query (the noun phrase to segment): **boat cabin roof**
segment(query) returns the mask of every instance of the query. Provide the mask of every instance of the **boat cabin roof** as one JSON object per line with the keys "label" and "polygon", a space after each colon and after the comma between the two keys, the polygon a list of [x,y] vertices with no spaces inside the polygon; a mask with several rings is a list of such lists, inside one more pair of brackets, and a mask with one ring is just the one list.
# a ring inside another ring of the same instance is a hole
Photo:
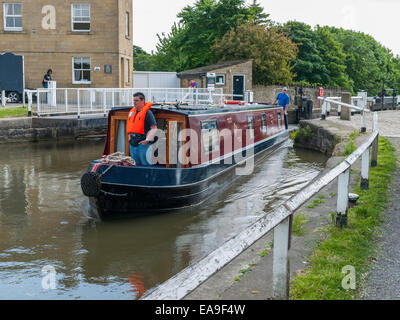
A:
{"label": "boat cabin roof", "polygon": [[[184,115],[189,116],[206,114],[219,113],[228,113],[240,111],[245,111],[269,109],[277,108],[279,106],[272,105],[253,103],[254,104],[242,105],[198,105],[176,104],[154,104],[151,109],[154,110],[160,110],[170,111],[175,113]],[[112,109],[111,111],[129,110],[133,107],[127,106],[125,107],[117,107]]]}

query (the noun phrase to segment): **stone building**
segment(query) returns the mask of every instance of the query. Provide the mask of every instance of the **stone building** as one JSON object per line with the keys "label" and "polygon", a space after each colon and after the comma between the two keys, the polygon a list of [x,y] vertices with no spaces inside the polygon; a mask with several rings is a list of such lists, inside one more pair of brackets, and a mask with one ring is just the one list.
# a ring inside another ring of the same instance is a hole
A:
{"label": "stone building", "polygon": [[133,53],[132,28],[132,17],[133,13],[132,0],[83,0],[78,2],[69,0],[5,0],[0,6],[0,53],[9,52],[24,57],[25,88],[42,88],[42,78],[49,68],[53,70],[53,77],[57,82],[57,88],[84,87],[132,87]]}
{"label": "stone building", "polygon": [[237,61],[228,61],[185,71],[178,73],[181,83],[181,88],[187,88],[192,80],[196,81],[198,88],[207,88],[207,73],[216,73],[216,81],[215,88],[223,88],[223,92],[229,97],[230,94],[239,95],[243,95],[245,91],[252,90],[252,68],[253,60],[239,60]]}

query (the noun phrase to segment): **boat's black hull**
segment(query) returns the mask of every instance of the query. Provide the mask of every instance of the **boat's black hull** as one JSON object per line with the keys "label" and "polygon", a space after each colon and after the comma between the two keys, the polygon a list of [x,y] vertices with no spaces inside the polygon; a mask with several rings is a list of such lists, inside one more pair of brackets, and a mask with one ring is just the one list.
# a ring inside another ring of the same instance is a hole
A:
{"label": "boat's black hull", "polygon": [[[144,215],[162,212],[168,212],[201,204],[207,199],[218,192],[220,192],[233,182],[232,181],[239,177],[236,171],[239,165],[213,164],[199,168],[190,170],[186,169],[170,169],[170,171],[160,171],[165,176],[164,179],[170,181],[170,186],[163,181],[158,185],[154,180],[158,178],[152,176],[152,172],[144,173],[142,177],[134,176],[138,180],[154,181],[152,186],[129,185],[120,180],[121,183],[116,183],[112,176],[107,178],[102,179],[101,192],[97,197],[90,197],[91,206],[96,209],[99,216],[103,219],[132,215]],[[273,151],[289,138],[286,131],[270,139],[265,143],[255,147],[254,153],[255,157],[255,161],[265,155]],[[119,168],[115,170],[124,170],[128,172],[129,168]],[[179,170],[181,170],[179,177],[176,177]],[[118,172],[116,172],[114,176],[118,176]],[[160,180],[163,179],[159,173]],[[177,183],[177,180],[184,183]],[[140,172],[144,172],[143,168]]]}

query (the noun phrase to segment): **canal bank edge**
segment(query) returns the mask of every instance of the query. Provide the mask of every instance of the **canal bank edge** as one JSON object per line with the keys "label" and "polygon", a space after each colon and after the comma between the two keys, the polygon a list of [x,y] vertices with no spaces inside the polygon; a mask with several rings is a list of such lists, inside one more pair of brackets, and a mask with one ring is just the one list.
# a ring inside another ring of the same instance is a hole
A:
{"label": "canal bank edge", "polygon": [[44,140],[54,140],[67,138],[71,138],[75,139],[80,137],[91,136],[105,136],[107,129],[107,118],[103,116],[99,117],[93,118],[82,118],[80,119],[64,117],[42,118],[28,117],[8,118],[0,119],[0,144],[6,143],[27,142],[36,142]]}
{"label": "canal bank edge", "polygon": [[[265,235],[218,272],[184,298],[188,300],[208,299],[221,300],[268,300],[272,298],[273,231]],[[292,245],[289,251],[290,263],[290,278],[294,279],[297,275],[301,275],[309,265],[309,259],[317,245],[327,237],[326,228],[332,225],[332,219],[331,214],[336,211],[337,178],[294,213],[294,227],[299,231],[292,234]],[[354,132],[354,128],[345,124],[341,125],[324,122],[320,123],[318,119],[310,121],[300,121],[299,128],[310,127],[311,139],[302,140],[301,147],[320,151],[331,156],[327,163],[326,168],[315,179],[326,173],[346,158],[341,153],[350,136]],[[353,166],[350,178],[350,187],[353,191],[360,180],[361,167],[359,161]],[[357,147],[361,145],[370,133],[356,135],[354,140]],[[332,146],[330,140],[333,136],[336,144]]]}

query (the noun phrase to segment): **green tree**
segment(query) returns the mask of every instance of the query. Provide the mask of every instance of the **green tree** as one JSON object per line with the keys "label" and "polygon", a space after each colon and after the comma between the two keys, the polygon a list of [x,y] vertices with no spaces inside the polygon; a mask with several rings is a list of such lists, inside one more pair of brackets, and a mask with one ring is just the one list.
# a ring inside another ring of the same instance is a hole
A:
{"label": "green tree", "polygon": [[298,45],[299,51],[298,56],[291,62],[295,65],[293,69],[294,75],[294,81],[312,85],[322,85],[324,81],[323,74],[326,71],[323,59],[317,45],[317,37],[316,35],[310,26],[304,23],[295,21],[289,21],[283,27],[288,30],[288,34],[291,40]]}
{"label": "green tree", "polygon": [[393,65],[394,79],[393,83],[393,87],[397,89],[397,94],[400,95],[400,56],[395,56],[392,61]]}
{"label": "green tree", "polygon": [[316,45],[320,53],[320,57],[322,58],[323,62],[323,66],[321,76],[323,84],[329,86],[334,86],[347,88],[352,90],[352,84],[347,75],[345,62],[346,60],[346,55],[343,51],[342,44],[335,39],[330,31],[328,27],[323,27],[317,26],[315,31],[316,39]]}
{"label": "green tree", "polygon": [[209,64],[215,61],[210,49],[215,41],[219,40],[230,30],[249,21],[258,24],[264,24],[268,22],[268,15],[262,12],[264,11],[255,0],[250,6],[246,6],[244,0],[198,0],[191,6],[186,6],[177,16],[179,19],[179,23],[174,25],[170,33],[158,35],[159,41],[157,47],[156,58],[156,62],[163,70],[168,69],[168,70],[181,71]]}
{"label": "green tree", "polygon": [[149,54],[144,50],[141,47],[134,45],[133,49],[134,65],[134,70],[137,71],[153,71],[154,65],[152,57],[153,56]]}
{"label": "green tree", "polygon": [[371,95],[376,95],[381,89],[383,80],[389,86],[394,86],[396,70],[394,64],[394,58],[392,53],[388,49],[384,47],[371,36],[360,32],[329,27],[329,29],[334,38],[342,44],[343,51],[346,55],[345,63],[346,67],[346,72],[352,83],[353,91],[356,92],[361,90],[365,90]]}
{"label": "green tree", "polygon": [[263,7],[261,7],[257,0],[253,0],[252,4],[249,7],[249,21],[253,22],[254,24],[265,25],[269,24],[271,21],[269,18],[269,14],[265,13]]}
{"label": "green tree", "polygon": [[212,48],[213,53],[218,61],[224,61],[242,59],[253,59],[253,82],[257,84],[269,84],[273,83],[288,84],[292,82],[291,62],[296,56],[298,50],[296,44],[293,43],[282,30],[272,25],[268,26],[260,25],[250,22],[233,28],[223,36],[221,40],[217,40]]}

